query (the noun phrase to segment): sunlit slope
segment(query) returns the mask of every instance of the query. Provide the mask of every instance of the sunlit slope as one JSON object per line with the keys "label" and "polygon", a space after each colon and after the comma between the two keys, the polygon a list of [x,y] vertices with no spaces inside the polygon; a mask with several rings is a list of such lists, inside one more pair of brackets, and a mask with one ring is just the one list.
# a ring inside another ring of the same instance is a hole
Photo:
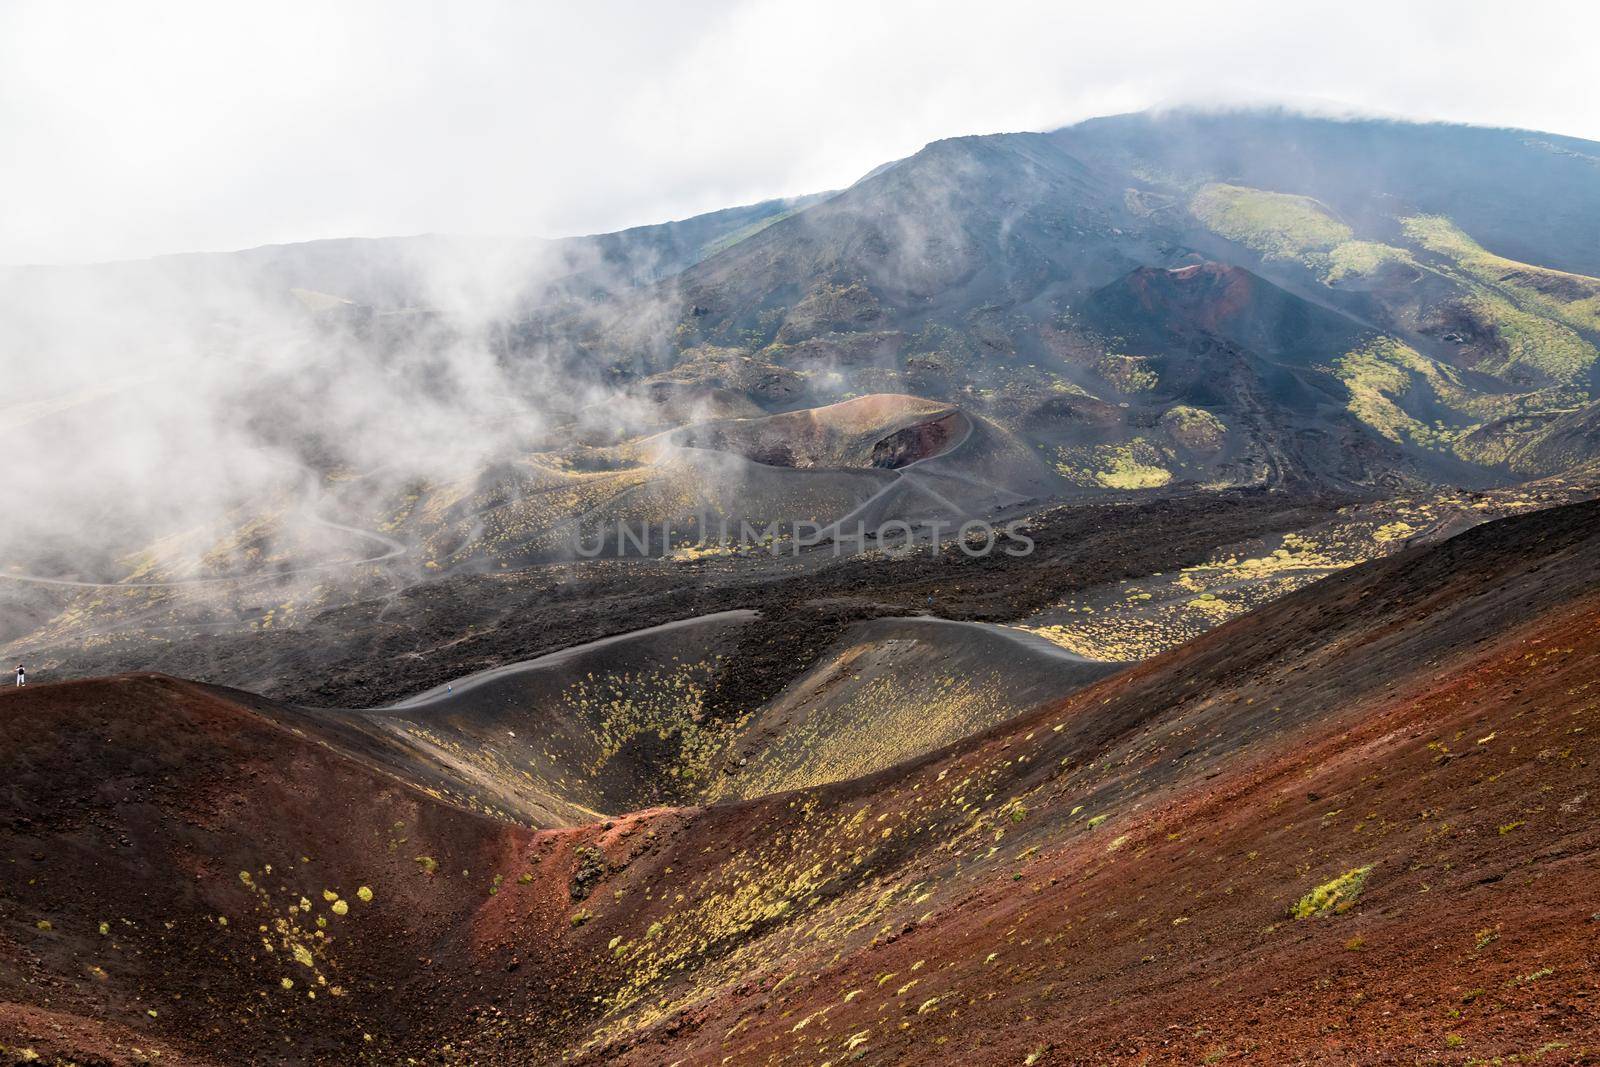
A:
{"label": "sunlit slope", "polygon": [[325,711],[309,713],[344,746],[440,798],[505,819],[545,826],[583,823],[642,808],[685,802],[704,791],[722,767],[722,757],[737,735],[737,725],[707,716],[704,703],[724,658],[730,656],[750,627],[761,625],[754,612],[729,612],[607,639],[461,680],[386,709],[365,712]]}
{"label": "sunlit slope", "polygon": [[999,725],[1120,668],[1122,664],[1080,658],[1016,629],[933,619],[881,619],[856,625],[821,661],[751,719],[733,744],[725,774],[710,783],[705,795],[712,800],[753,797],[869,775]]}

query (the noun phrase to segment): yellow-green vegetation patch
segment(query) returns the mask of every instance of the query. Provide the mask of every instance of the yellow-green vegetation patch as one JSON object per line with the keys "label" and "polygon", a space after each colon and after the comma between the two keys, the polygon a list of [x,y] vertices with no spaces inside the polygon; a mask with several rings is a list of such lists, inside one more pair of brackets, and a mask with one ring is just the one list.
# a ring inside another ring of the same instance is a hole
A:
{"label": "yellow-green vegetation patch", "polygon": [[1556,317],[1567,325],[1586,330],[1600,330],[1600,279],[1525,263],[1497,255],[1486,250],[1446,217],[1422,215],[1401,220],[1407,236],[1429,250],[1448,259],[1476,280],[1500,289],[1524,309]]}
{"label": "yellow-green vegetation patch", "polygon": [[1327,284],[1333,285],[1349,278],[1371,275],[1388,264],[1415,264],[1411,254],[1403,249],[1377,242],[1352,240],[1337,245],[1328,254],[1329,266],[1322,280]]}
{"label": "yellow-green vegetation patch", "polygon": [[[304,979],[308,987],[307,996],[314,999],[318,988],[322,988],[335,997],[345,995],[339,986],[330,986],[324,968],[328,962],[332,942],[326,932],[327,920],[325,916],[311,917],[315,905],[306,896],[289,893],[287,904],[275,903],[267,886],[246,870],[239,874],[241,882],[255,899],[255,908],[260,918],[257,928],[260,946],[265,954],[259,961],[266,967],[279,972],[278,984],[285,990],[295,988],[295,979],[282,975],[282,969],[291,964],[309,971],[309,978],[297,969],[290,972]],[[342,903],[331,890],[323,890],[324,902],[331,894],[335,899],[335,904]],[[271,864],[262,868],[265,875],[272,875]]]}
{"label": "yellow-green vegetation patch", "polygon": [[1178,444],[1196,451],[1205,452],[1215,452],[1221,449],[1227,432],[1227,425],[1214,414],[1203,409],[1181,404],[1168,409],[1161,417],[1160,423]]}
{"label": "yellow-green vegetation patch", "polygon": [[1521,475],[1548,475],[1580,464],[1589,458],[1580,440],[1563,440],[1551,436],[1560,428],[1559,417],[1588,403],[1587,394],[1575,389],[1560,387],[1515,396],[1512,412],[1480,427],[1469,436],[1458,440],[1454,447],[1456,454],[1466,461],[1486,466],[1503,465]]}
{"label": "yellow-green vegetation patch", "polygon": [[1456,398],[1465,392],[1454,371],[1424,357],[1393,337],[1380,336],[1335,361],[1334,372],[1350,391],[1347,407],[1351,414],[1396,444],[1408,442],[1432,449],[1446,449],[1464,430],[1437,423],[1430,425],[1413,416],[1402,405],[1408,394],[1420,386],[1442,401]]}
{"label": "yellow-green vegetation patch", "polygon": [[594,723],[595,751],[585,770],[596,776],[635,739],[650,735],[676,744],[677,758],[666,774],[689,784],[709,778],[723,750],[734,740],[742,723],[729,724],[706,717],[703,706],[706,682],[715,661],[693,664],[675,664],[661,669],[588,676],[571,684],[562,694],[561,700],[577,719]]}
{"label": "yellow-green vegetation patch", "polygon": [[1149,356],[1108,353],[1099,358],[1095,364],[1096,371],[1120,391],[1127,394],[1147,392],[1153,390],[1159,383],[1159,377],[1151,367]]}
{"label": "yellow-green vegetation patch", "polygon": [[1393,498],[1379,508],[1349,510],[1330,522],[1285,536],[1275,546],[1271,539],[1256,539],[1220,548],[1205,562],[1175,572],[1127,580],[1099,593],[1070,596],[1051,608],[1046,618],[1022,628],[1087,658],[1128,662],[1152,657],[1199,636],[1220,622],[1279,599],[1337,571],[1391,554],[1411,539],[1451,515],[1466,514],[1487,518],[1516,514],[1542,506],[1533,494],[1499,493],[1489,500],[1455,490],[1411,498]]}
{"label": "yellow-green vegetation patch", "polygon": [[1095,481],[1107,488],[1134,490],[1162,487],[1170,483],[1173,477],[1171,471],[1159,464],[1161,457],[1158,451],[1142,438],[1129,443],[1100,450],[1097,458],[1099,466],[1094,475]]}
{"label": "yellow-green vegetation patch", "polygon": [[1600,356],[1596,349],[1566,325],[1546,316],[1525,310],[1493,290],[1480,286],[1472,300],[1473,308],[1481,318],[1493,324],[1507,351],[1503,366],[1484,368],[1502,373],[1517,367],[1533,369],[1560,383],[1572,383],[1580,381]]}
{"label": "yellow-green vegetation patch", "polygon": [[1353,233],[1349,227],[1332,216],[1326,207],[1312,198],[1225,184],[1212,184],[1203,187],[1191,201],[1190,210],[1208,229],[1270,258],[1326,261],[1326,251],[1352,239]]}
{"label": "yellow-green vegetation patch", "polygon": [[[1517,456],[1549,427],[1549,415],[1568,411],[1588,400],[1582,388],[1562,385],[1521,393],[1477,392],[1466,384],[1457,370],[1423,355],[1393,337],[1378,336],[1335,361],[1332,371],[1348,388],[1347,410],[1387,439],[1453,454],[1471,463],[1514,465]],[[1488,294],[1472,298],[1510,346],[1508,356],[1499,366],[1482,368],[1503,373],[1517,365],[1534,368],[1546,376],[1560,379],[1582,374],[1595,352],[1572,331],[1555,322],[1521,311],[1502,298]],[[1448,414],[1428,424],[1406,408],[1421,398]],[[1524,324],[1530,332],[1521,334],[1513,322]]]}
{"label": "yellow-green vegetation patch", "polygon": [[1187,606],[1192,610],[1209,617],[1217,624],[1225,621],[1234,615],[1239,613],[1231,603],[1213,593],[1205,592],[1189,601]]}
{"label": "yellow-green vegetation patch", "polygon": [[1363,888],[1373,868],[1369,865],[1348,871],[1336,878],[1313,889],[1299,900],[1290,910],[1291,916],[1297,920],[1334,913],[1343,913],[1353,907]]}
{"label": "yellow-green vegetation patch", "polygon": [[1509,985],[1523,985],[1538,981],[1553,974],[1555,970],[1551,967],[1544,967],[1529,974],[1517,976],[1505,984]]}

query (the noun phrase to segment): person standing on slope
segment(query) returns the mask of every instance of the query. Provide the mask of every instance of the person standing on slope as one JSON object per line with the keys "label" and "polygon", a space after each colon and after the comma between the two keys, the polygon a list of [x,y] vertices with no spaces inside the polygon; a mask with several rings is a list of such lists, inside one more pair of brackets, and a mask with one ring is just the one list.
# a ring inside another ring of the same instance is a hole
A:
{"label": "person standing on slope", "polygon": [[19,664],[16,669],[15,675],[16,679],[16,687],[23,687],[25,684],[25,670],[24,666]]}

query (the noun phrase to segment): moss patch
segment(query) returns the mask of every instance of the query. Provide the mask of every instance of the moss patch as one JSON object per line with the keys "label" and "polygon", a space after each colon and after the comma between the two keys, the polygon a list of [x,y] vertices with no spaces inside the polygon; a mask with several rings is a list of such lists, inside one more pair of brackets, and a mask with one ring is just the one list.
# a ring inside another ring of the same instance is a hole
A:
{"label": "moss patch", "polygon": [[1161,417],[1160,424],[1178,444],[1199,452],[1214,453],[1222,448],[1227,431],[1227,425],[1214,414],[1203,409],[1181,404],[1168,409]]}
{"label": "moss patch", "polygon": [[1478,281],[1497,287],[1525,309],[1557,318],[1567,325],[1585,330],[1600,330],[1600,279],[1525,263],[1500,256],[1486,250],[1444,216],[1413,216],[1401,221],[1407,236],[1428,250],[1446,258]]}
{"label": "moss patch", "polygon": [[1427,423],[1412,415],[1404,406],[1412,393],[1428,393],[1445,406],[1464,402],[1465,390],[1453,370],[1428,359],[1395,338],[1380,336],[1335,361],[1334,372],[1350,391],[1347,407],[1351,414],[1386,438],[1397,443],[1409,442],[1430,449],[1448,450],[1455,439],[1471,429],[1472,425],[1452,426],[1441,422]]}
{"label": "moss patch", "polygon": [[1333,285],[1351,278],[1370,275],[1390,264],[1414,264],[1411,254],[1403,249],[1376,242],[1356,240],[1342,242],[1328,252],[1328,268],[1323,278],[1324,284]]}
{"label": "moss patch", "polygon": [[1133,490],[1163,487],[1173,481],[1173,475],[1166,467],[1158,465],[1163,458],[1162,453],[1148,442],[1141,438],[1120,446],[1110,446],[1098,450],[1094,461],[1097,468],[1093,473],[1093,481],[1103,487],[1116,489]]}
{"label": "moss patch", "polygon": [[1297,920],[1334,913],[1344,913],[1354,906],[1373,868],[1369,865],[1348,871],[1336,878],[1313,889],[1299,900],[1290,910],[1290,915]]}
{"label": "moss patch", "polygon": [[1351,240],[1354,235],[1350,228],[1332,216],[1325,206],[1312,198],[1225,184],[1212,184],[1202,188],[1190,203],[1191,212],[1211,231],[1263,254],[1266,258],[1326,261],[1328,251]]}

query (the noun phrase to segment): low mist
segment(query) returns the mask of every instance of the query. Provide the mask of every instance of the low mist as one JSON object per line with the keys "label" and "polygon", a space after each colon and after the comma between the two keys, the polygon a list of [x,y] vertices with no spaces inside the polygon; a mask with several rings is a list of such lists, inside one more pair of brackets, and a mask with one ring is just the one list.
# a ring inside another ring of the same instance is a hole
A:
{"label": "low mist", "polygon": [[[418,238],[377,241],[343,241],[75,268],[19,268],[6,271],[0,294],[0,361],[8,370],[0,412],[0,444],[8,458],[11,506],[0,534],[0,565],[25,572],[113,581],[129,574],[132,553],[158,547],[171,576],[185,576],[206,552],[204,574],[228,571],[216,542],[247,522],[270,516],[299,554],[342,536],[322,525],[413,485],[465,477],[532,449],[557,447],[577,434],[612,434],[648,417],[639,403],[605,378],[572,340],[614,315],[608,293],[652,274],[649,249],[606,258],[593,243]],[[559,317],[563,331],[529,328],[540,314]]]}

